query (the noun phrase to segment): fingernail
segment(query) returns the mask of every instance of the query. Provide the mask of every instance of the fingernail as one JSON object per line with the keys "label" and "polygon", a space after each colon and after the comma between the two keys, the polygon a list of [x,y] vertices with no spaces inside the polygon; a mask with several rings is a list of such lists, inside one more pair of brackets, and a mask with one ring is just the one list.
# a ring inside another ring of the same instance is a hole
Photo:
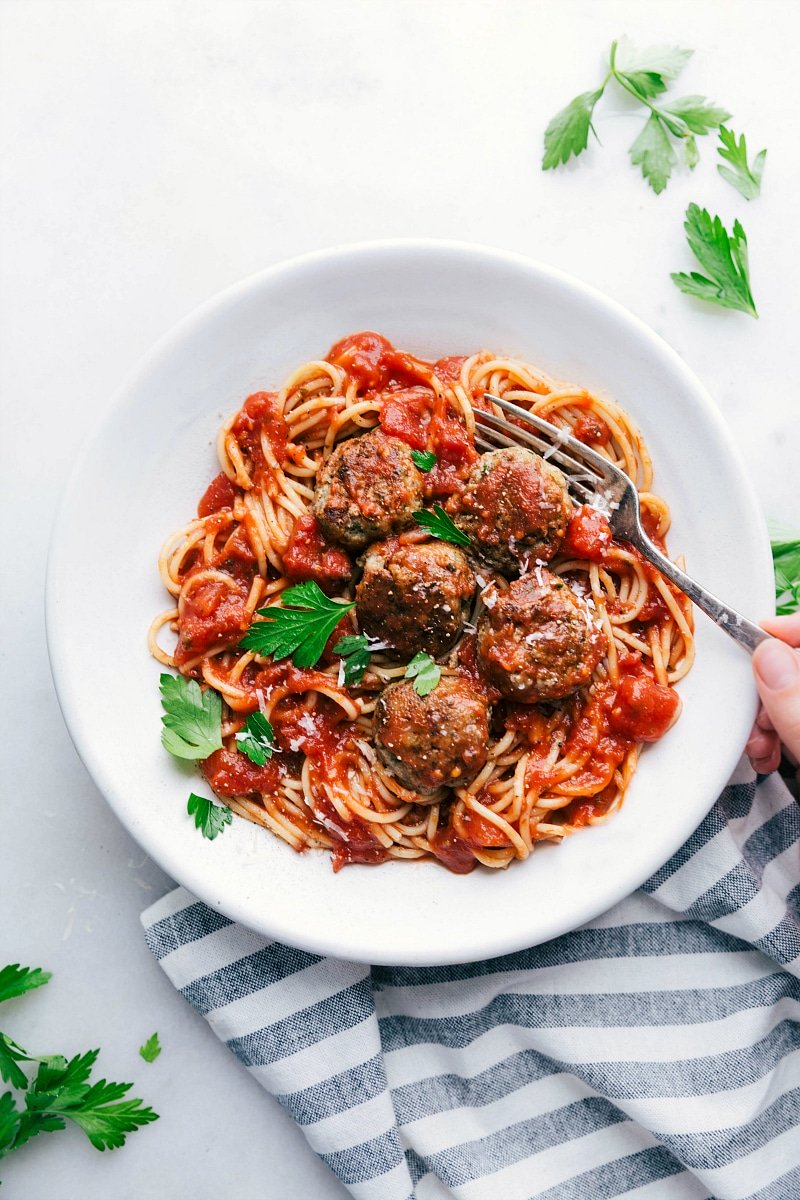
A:
{"label": "fingernail", "polygon": [[766,688],[772,691],[782,691],[797,683],[800,672],[800,656],[791,647],[780,641],[775,639],[761,644],[755,665],[759,678]]}

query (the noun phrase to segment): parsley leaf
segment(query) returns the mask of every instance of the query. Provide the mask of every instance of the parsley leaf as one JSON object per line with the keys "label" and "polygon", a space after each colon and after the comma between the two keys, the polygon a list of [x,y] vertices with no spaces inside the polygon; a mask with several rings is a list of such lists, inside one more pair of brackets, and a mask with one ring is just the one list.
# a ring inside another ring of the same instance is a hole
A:
{"label": "parsley leaf", "polygon": [[5,1034],[0,1033],[0,1076],[6,1082],[17,1088],[22,1089],[27,1086],[27,1078],[18,1064],[24,1061],[32,1061],[25,1050]]}
{"label": "parsley leaf", "polygon": [[776,597],[776,614],[781,615],[788,615],[800,609],[800,539],[771,539],[775,577]]}
{"label": "parsley leaf", "polygon": [[265,620],[253,622],[240,644],[261,655],[272,655],[276,660],[292,656],[296,666],[306,668],[314,666],[318,661],[330,636],[343,617],[355,607],[355,603],[341,600],[331,600],[322,592],[317,583],[310,581],[286,589],[281,596],[281,604],[256,611]]}
{"label": "parsley leaf", "polygon": [[742,134],[738,143],[734,132],[720,124],[719,137],[722,145],[717,148],[718,155],[731,164],[732,169],[726,166],[718,165],[717,170],[722,177],[740,192],[747,201],[753,199],[760,195],[762,177],[767,153],[765,148],[754,157],[752,167],[748,165],[745,135]]}
{"label": "parsley leaf", "polygon": [[666,187],[673,167],[677,161],[677,156],[663,123],[656,113],[652,114],[629,150],[631,161],[634,165],[641,165],[643,176],[649,183],[657,195]]}
{"label": "parsley leaf", "polygon": [[162,744],[173,756],[188,760],[203,759],[222,747],[221,730],[221,698],[212,688],[203,692],[196,681],[165,673],[160,676],[160,688],[164,712],[163,719]]}
{"label": "parsley leaf", "polygon": [[405,679],[414,679],[413,686],[414,690],[423,698],[435,689],[441,679],[441,669],[428,654],[420,652],[409,663],[405,672]]}
{"label": "parsley leaf", "polygon": [[672,46],[653,46],[637,51],[629,39],[624,36],[612,45],[611,55],[615,70],[627,80],[640,97],[651,98],[665,92],[668,82],[677,78],[692,56],[694,51]]}
{"label": "parsley leaf", "polygon": [[587,147],[589,130],[593,131],[592,118],[594,108],[604,91],[604,85],[600,89],[583,93],[574,98],[568,105],[557,113],[547,126],[544,136],[545,149],[542,164],[543,170],[548,170],[568,161],[571,156],[577,156]]}
{"label": "parsley leaf", "polygon": [[416,510],[413,515],[418,524],[427,529],[430,535],[437,539],[457,545],[467,547],[471,545],[469,537],[459,529],[440,505],[434,505],[433,511],[425,510]]}
{"label": "parsley leaf", "polygon": [[160,1054],[162,1048],[159,1041],[159,1034],[156,1032],[149,1037],[139,1049],[140,1056],[148,1063],[153,1063]]}
{"label": "parsley leaf", "polygon": [[224,827],[232,822],[232,811],[226,807],[216,804],[206,798],[191,793],[187,803],[187,812],[194,817],[195,825],[208,840],[214,840],[218,834],[224,832]]}
{"label": "parsley leaf", "polygon": [[437,459],[435,453],[428,451],[411,450],[411,456],[413,461],[420,471],[424,473],[428,473],[436,463]]}
{"label": "parsley leaf", "polygon": [[738,220],[734,222],[732,235],[728,234],[718,215],[712,218],[708,211],[690,203],[686,213],[685,229],[690,248],[708,276],[697,273],[672,273],[671,277],[677,286],[685,293],[718,305],[758,316],[750,288],[746,234]]}
{"label": "parsley leaf", "polygon": [[347,687],[356,685],[361,682],[362,678],[370,663],[369,639],[364,634],[346,636],[338,641],[334,647],[334,652],[344,660],[343,682]]}
{"label": "parsley leaf", "polygon": [[263,766],[268,759],[272,757],[274,742],[274,734],[272,726],[268,719],[260,712],[252,712],[246,717],[244,730],[236,732],[235,739],[239,750],[258,766]]}
{"label": "parsley leaf", "polygon": [[40,968],[23,967],[18,964],[11,964],[0,970],[0,1003],[46,984],[52,977],[51,973],[44,971]]}
{"label": "parsley leaf", "polygon": [[5,1092],[0,1098],[0,1159],[11,1149],[18,1131],[21,1114],[16,1107],[13,1096],[11,1092]]}
{"label": "parsley leaf", "polygon": [[731,114],[706,100],[703,96],[695,95],[691,95],[678,99],[664,106],[664,112],[679,119],[692,134],[704,135],[713,129],[717,129],[724,121],[729,119]]}

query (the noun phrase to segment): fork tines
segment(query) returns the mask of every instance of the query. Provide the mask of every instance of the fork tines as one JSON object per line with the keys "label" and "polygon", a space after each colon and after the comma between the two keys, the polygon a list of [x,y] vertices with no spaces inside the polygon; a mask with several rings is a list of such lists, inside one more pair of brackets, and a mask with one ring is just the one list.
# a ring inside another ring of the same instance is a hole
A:
{"label": "fork tines", "polygon": [[562,429],[499,397],[486,393],[485,398],[530,428],[521,427],[482,409],[475,409],[476,431],[476,446],[484,451],[523,445],[536,450],[546,460],[552,459],[564,472],[571,488],[586,501],[591,502],[597,497],[598,486],[608,484],[608,476],[605,471],[595,466],[584,453],[584,447]]}

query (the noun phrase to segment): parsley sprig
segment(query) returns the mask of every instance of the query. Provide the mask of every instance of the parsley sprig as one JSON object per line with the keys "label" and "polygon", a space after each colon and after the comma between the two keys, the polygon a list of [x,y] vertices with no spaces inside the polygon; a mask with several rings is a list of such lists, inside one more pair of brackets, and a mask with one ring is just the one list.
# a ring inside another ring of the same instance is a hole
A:
{"label": "parsley sprig", "polygon": [[429,654],[420,652],[411,660],[406,668],[405,679],[413,679],[413,688],[421,697],[425,697],[435,689],[441,679],[441,669]]}
{"label": "parsley sprig", "polygon": [[165,673],[160,676],[160,688],[163,711],[162,744],[175,757],[187,760],[203,759],[222,747],[221,728],[221,697],[212,689],[202,690],[196,681]]}
{"label": "parsley sprig", "polygon": [[758,317],[750,286],[747,241],[745,233],[739,221],[735,219],[731,235],[727,231],[718,216],[713,217],[704,209],[695,204],[690,204],[686,212],[685,229],[689,246],[705,273],[672,273],[671,278],[681,291],[697,298]]}
{"label": "parsley sprig", "polygon": [[748,165],[745,135],[741,135],[738,143],[734,132],[721,124],[719,131],[719,138],[721,145],[717,147],[717,154],[731,166],[718,164],[717,169],[722,178],[735,187],[748,202],[760,195],[761,183],[767,152],[764,148],[754,157],[752,166]]}
{"label": "parsley sprig", "polygon": [[200,830],[205,839],[214,840],[232,820],[232,813],[229,808],[219,805],[204,797],[191,793],[187,803],[187,811],[189,815],[194,817],[195,827]]}
{"label": "parsley sprig", "polygon": [[[96,1049],[68,1060],[60,1055],[32,1057],[5,1034],[0,1034],[0,1045],[13,1048],[13,1070],[10,1076],[3,1072],[3,1076],[22,1096],[7,1091],[0,1096],[0,1158],[8,1155],[40,1133],[64,1130],[67,1118],[81,1128],[97,1150],[120,1148],[124,1144],[127,1134],[157,1119],[159,1115],[137,1098],[124,1099],[133,1084],[91,1080],[91,1073],[99,1053]],[[15,964],[0,971],[0,999],[8,999],[40,986],[50,979],[49,973]],[[19,1062],[38,1062],[38,1068],[32,1081],[19,1066]]]}
{"label": "parsley sprig", "polygon": [[430,451],[411,450],[411,456],[413,461],[420,471],[424,473],[430,472],[437,461],[436,454]]}
{"label": "parsley sprig", "polygon": [[244,729],[236,733],[235,738],[238,749],[257,765],[262,766],[272,757],[274,746],[274,733],[271,722],[259,711],[247,715]]}
{"label": "parsley sprig", "polygon": [[800,539],[784,538],[772,538],[771,545],[774,565],[776,596],[776,614],[781,615],[788,615],[800,609]]}
{"label": "parsley sprig", "polygon": [[365,635],[349,635],[339,640],[334,647],[334,653],[340,656],[343,660],[343,682],[346,687],[354,686],[361,682],[362,678],[370,663],[370,655],[369,640]]}
{"label": "parsley sprig", "polygon": [[302,668],[312,667],[318,662],[330,636],[343,617],[355,607],[355,602],[329,599],[314,581],[288,587],[281,595],[281,604],[257,610],[263,620],[254,622],[241,641],[241,645],[261,655],[272,655],[276,660],[292,656],[295,665]]}
{"label": "parsley sprig", "polygon": [[731,114],[699,95],[688,95],[664,104],[655,103],[685,67],[694,51],[670,46],[653,46],[638,52],[625,36],[611,44],[607,74],[599,88],[582,93],[574,99],[551,120],[544,134],[543,170],[552,169],[586,150],[590,130],[596,134],[592,121],[595,107],[612,80],[649,111],[648,120],[629,150],[632,163],[641,167],[643,177],[657,194],[663,191],[678,160],[675,145],[682,145],[685,163],[692,169],[698,161],[697,138],[720,126]]}
{"label": "parsley sprig", "polygon": [[471,544],[470,538],[463,531],[459,529],[440,505],[434,505],[433,510],[416,510],[413,515],[418,524],[426,529],[433,538],[468,548]]}

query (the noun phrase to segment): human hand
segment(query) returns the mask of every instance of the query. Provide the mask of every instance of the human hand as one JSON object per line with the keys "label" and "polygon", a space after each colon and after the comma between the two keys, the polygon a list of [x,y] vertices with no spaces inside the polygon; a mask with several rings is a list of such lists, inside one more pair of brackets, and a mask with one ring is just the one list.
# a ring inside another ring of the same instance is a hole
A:
{"label": "human hand", "polygon": [[777,769],[781,759],[782,748],[792,762],[796,764],[800,758],[800,655],[795,648],[800,647],[800,612],[789,616],[771,618],[762,622],[763,628],[777,639],[763,642],[757,647],[752,659],[755,677],[762,704],[746,747],[746,752],[754,769],[762,775]]}

